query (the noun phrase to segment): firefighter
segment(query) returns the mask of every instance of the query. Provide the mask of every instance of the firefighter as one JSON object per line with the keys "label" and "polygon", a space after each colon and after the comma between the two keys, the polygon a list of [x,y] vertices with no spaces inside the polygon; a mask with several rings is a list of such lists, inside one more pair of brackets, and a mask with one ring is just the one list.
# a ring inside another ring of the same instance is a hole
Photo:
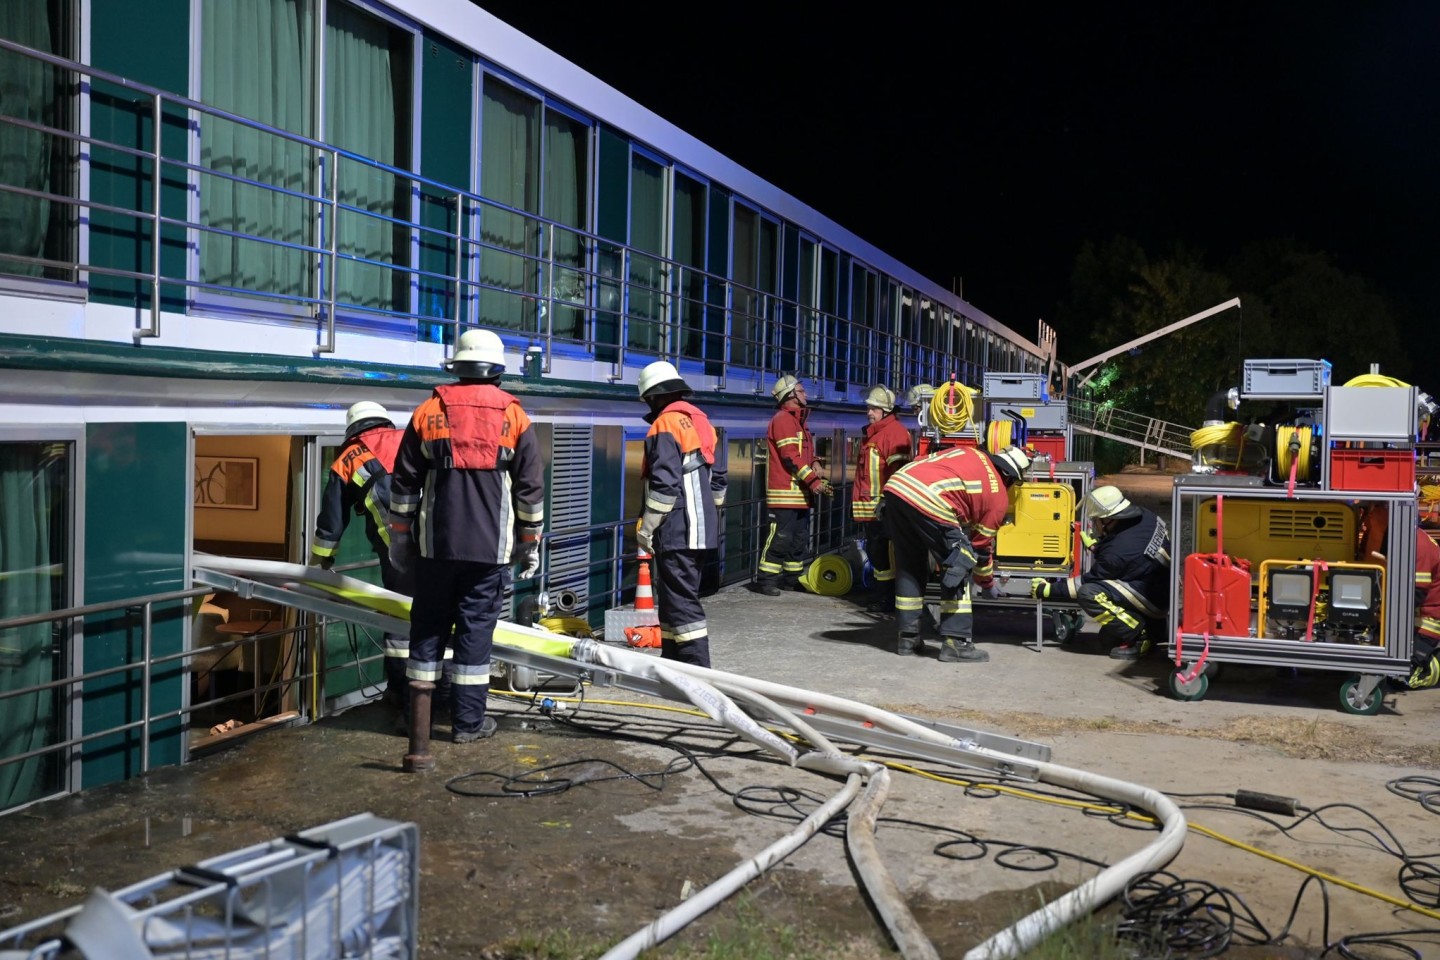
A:
{"label": "firefighter", "polygon": [[1440,686],[1440,549],[1424,529],[1417,529],[1416,569],[1415,584],[1414,645],[1412,655],[1412,672],[1406,682],[1410,690]]}
{"label": "firefighter", "polygon": [[539,574],[545,491],[541,451],[530,420],[517,400],[497,385],[505,367],[503,344],[494,332],[471,329],[460,336],[456,352],[446,366],[459,382],[440,386],[413,413],[398,452],[392,484],[391,558],[397,567],[415,572],[408,678],[436,683],[441,677],[441,655],[448,637],[453,648],[453,742],[467,743],[493,735],[497,724],[486,714],[493,636],[514,561],[523,580]]}
{"label": "firefighter", "polygon": [[[403,432],[395,427],[384,407],[373,401],[359,401],[347,410],[345,438],[330,469],[315,527],[311,563],[329,571],[334,565],[336,551],[352,515],[363,517],[366,536],[378,559],[383,587],[409,596],[412,587],[390,562],[390,532],[391,475]],[[409,652],[409,638],[405,635],[385,634],[386,701],[395,708],[399,729],[408,711],[406,668]]]}
{"label": "firefighter", "polygon": [[895,608],[894,591],[895,567],[890,541],[883,524],[881,506],[884,485],[899,468],[910,461],[912,453],[910,433],[899,421],[895,412],[896,398],[894,393],[882,384],[869,389],[865,399],[868,422],[858,451],[851,505],[853,520],[862,527],[866,550],[876,580],[876,594],[868,608],[872,612],[893,612]]}
{"label": "firefighter", "polygon": [[833,495],[833,486],[822,474],[816,455],[813,435],[806,426],[809,412],[805,387],[795,376],[785,375],[778,378],[771,391],[778,406],[767,431],[767,473],[766,500],[769,528],[759,564],[758,591],[768,596],[780,596],[783,587],[797,591],[804,566],[803,560],[809,540],[811,511],[819,495]]}
{"label": "firefighter", "polygon": [[993,454],[975,447],[955,447],[901,467],[884,487],[883,513],[896,559],[895,595],[898,626],[897,655],[913,655],[923,650],[918,628],[933,555],[942,559],[939,633],[942,638],[940,662],[986,662],[990,655],[974,647],[971,584],[991,595],[995,590],[992,545],[1009,507],[1008,488],[1021,479],[1031,460],[1021,448],[1012,446]]}
{"label": "firefighter", "polygon": [[1080,508],[1092,523],[1092,561],[1089,569],[1081,578],[1054,582],[1039,577],[1031,580],[1031,596],[1040,599],[1059,599],[1077,602],[1082,610],[1099,623],[1101,640],[1114,644],[1108,653],[1112,659],[1135,660],[1149,652],[1169,608],[1170,544],[1167,526],[1154,512],[1131,503],[1118,488],[1108,484],[1094,487]]}
{"label": "firefighter", "polygon": [[727,479],[723,465],[716,466],[717,433],[704,413],[686,400],[693,392],[671,363],[657,360],[641,370],[638,383],[640,397],[651,409],[646,421],[652,425],[645,439],[643,467],[644,506],[636,540],[641,552],[655,557],[655,597],[661,632],[661,657],[709,668],[708,627],[699,597],[704,553],[718,548],[719,510],[725,499]]}

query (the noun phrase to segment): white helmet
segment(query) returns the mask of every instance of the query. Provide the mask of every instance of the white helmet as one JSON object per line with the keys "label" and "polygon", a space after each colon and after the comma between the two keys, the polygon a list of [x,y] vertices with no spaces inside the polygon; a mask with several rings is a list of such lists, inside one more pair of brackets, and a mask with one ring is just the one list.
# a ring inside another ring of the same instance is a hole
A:
{"label": "white helmet", "polygon": [[934,386],[922,383],[912,387],[906,394],[907,402],[912,408],[917,408],[923,405],[928,405],[931,401],[935,392]]}
{"label": "white helmet", "polygon": [[797,377],[788,374],[780,376],[772,387],[771,394],[777,402],[782,403],[801,385]]}
{"label": "white helmet", "polygon": [[360,432],[370,427],[379,425],[378,421],[382,421],[393,428],[394,424],[385,408],[377,402],[371,401],[359,401],[351,406],[347,411],[345,424],[347,437]]}
{"label": "white helmet", "polygon": [[691,389],[672,363],[662,360],[649,363],[641,372],[638,379],[638,391],[642,399],[653,393],[659,395],[674,393],[692,393]]}
{"label": "white helmet", "polygon": [[485,378],[498,376],[505,371],[504,347],[500,337],[492,331],[481,329],[473,329],[461,333],[454,356],[444,364],[446,369],[468,377]]}
{"label": "white helmet", "polygon": [[990,454],[991,460],[1002,475],[1003,479],[1009,484],[1022,479],[1031,462],[1031,458],[1023,449],[1017,446],[1010,446],[999,452]]}
{"label": "white helmet", "polygon": [[866,407],[875,407],[886,413],[893,412],[896,398],[893,391],[882,385],[876,385],[867,392],[865,402]]}
{"label": "white helmet", "polygon": [[1117,487],[1108,484],[1095,487],[1088,495],[1083,505],[1084,509],[1092,519],[1106,519],[1118,516],[1132,509],[1132,504]]}

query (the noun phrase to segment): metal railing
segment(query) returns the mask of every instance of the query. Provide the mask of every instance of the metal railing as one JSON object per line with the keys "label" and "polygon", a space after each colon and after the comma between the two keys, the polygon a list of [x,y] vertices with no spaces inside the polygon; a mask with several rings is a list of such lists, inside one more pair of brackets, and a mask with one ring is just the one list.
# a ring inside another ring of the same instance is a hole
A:
{"label": "metal railing", "polygon": [[[136,180],[135,203],[106,202],[57,188],[42,190],[0,181],[0,191],[73,210],[71,230],[92,229],[96,213],[109,217],[114,235],[151,248],[148,270],[102,260],[115,246],[71,242],[73,250],[92,250],[87,259],[56,260],[0,247],[0,276],[6,263],[57,270],[83,284],[94,276],[134,281],[148,288],[148,324],[133,331],[137,341],[160,336],[164,289],[182,290],[185,311],[257,317],[314,328],[316,355],[333,352],[342,331],[398,331],[451,345],[464,327],[486,326],[539,348],[547,374],[557,357],[574,356],[610,365],[610,379],[620,379],[626,364],[660,357],[698,363],[723,386],[730,375],[796,372],[813,381],[818,398],[874,383],[937,382],[964,364],[980,370],[990,366],[981,328],[955,309],[913,292],[908,306],[886,302],[871,323],[861,322],[569,226],[379,161],[108,72],[0,39],[0,52],[26,57],[81,78],[90,109],[127,110],[151,124],[152,144],[131,145],[2,114],[0,123],[57,141],[74,157],[73,181],[83,182],[104,156],[111,176]],[[297,161],[272,183],[233,172],[207,150],[209,128],[242,130]],[[215,214],[207,218],[201,201],[228,191],[265,197],[274,206],[294,209],[293,224],[271,222],[249,231],[231,228]],[[297,279],[291,284],[254,282],[206,268],[207,251],[241,256],[241,249],[273,259]],[[357,276],[388,294],[358,299],[350,294]],[[186,196],[184,216],[165,203],[167,187]],[[903,335],[902,312],[913,331],[931,330],[934,343]],[[363,206],[346,200],[362,194],[394,199]],[[357,235],[382,238],[374,250],[358,249]],[[985,333],[996,340],[994,357],[1007,355],[1001,333]],[[301,236],[277,235],[291,225]]]}
{"label": "metal railing", "polygon": [[1119,410],[1109,404],[1071,398],[1068,407],[1071,423],[1074,429],[1139,447],[1143,459],[1145,451],[1186,460],[1192,457],[1191,435],[1193,428],[1168,422],[1155,417]]}

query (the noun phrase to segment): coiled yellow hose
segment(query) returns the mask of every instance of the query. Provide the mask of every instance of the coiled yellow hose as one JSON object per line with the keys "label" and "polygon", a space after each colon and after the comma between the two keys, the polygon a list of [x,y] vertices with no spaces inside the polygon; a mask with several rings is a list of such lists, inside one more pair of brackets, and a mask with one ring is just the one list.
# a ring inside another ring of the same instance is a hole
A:
{"label": "coiled yellow hose", "polygon": [[1378,374],[1365,374],[1352,378],[1343,385],[1349,387],[1407,387],[1411,385],[1392,377]]}
{"label": "coiled yellow hose", "polygon": [[1191,433],[1191,447],[1202,464],[1226,467],[1232,469],[1238,469],[1243,454],[1245,433],[1243,424],[1236,422],[1201,427]]}
{"label": "coiled yellow hose", "polygon": [[588,621],[577,617],[561,616],[542,618],[537,625],[549,632],[579,638],[593,638],[593,631]]}
{"label": "coiled yellow hose", "polygon": [[1295,455],[1297,479],[1306,479],[1311,477],[1313,428],[1309,426],[1299,426],[1277,425],[1275,429],[1276,433],[1276,464],[1279,475],[1283,478],[1290,475],[1292,454],[1291,448],[1298,440],[1298,451]]}
{"label": "coiled yellow hose", "polygon": [[930,422],[943,434],[956,434],[972,423],[974,408],[973,398],[979,391],[952,380],[937,388],[930,402]]}
{"label": "coiled yellow hose", "polygon": [[1014,422],[1007,420],[1005,421],[992,421],[987,426],[987,449],[991,451],[1001,451],[1009,447],[1012,443]]}
{"label": "coiled yellow hose", "polygon": [[833,553],[821,555],[811,562],[801,582],[810,592],[823,596],[842,596],[848,593],[853,584],[853,573],[849,562],[843,557]]}

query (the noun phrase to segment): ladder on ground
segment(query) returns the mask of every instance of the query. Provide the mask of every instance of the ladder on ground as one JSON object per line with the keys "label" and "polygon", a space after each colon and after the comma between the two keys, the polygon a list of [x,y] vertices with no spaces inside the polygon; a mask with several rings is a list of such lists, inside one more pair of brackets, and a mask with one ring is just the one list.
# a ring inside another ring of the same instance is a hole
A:
{"label": "ladder on ground", "polygon": [[1110,405],[1081,400],[1071,400],[1067,408],[1072,428],[1077,431],[1139,447],[1143,464],[1146,451],[1189,461],[1192,456],[1190,438],[1193,428],[1172,423],[1155,417],[1119,410]]}

